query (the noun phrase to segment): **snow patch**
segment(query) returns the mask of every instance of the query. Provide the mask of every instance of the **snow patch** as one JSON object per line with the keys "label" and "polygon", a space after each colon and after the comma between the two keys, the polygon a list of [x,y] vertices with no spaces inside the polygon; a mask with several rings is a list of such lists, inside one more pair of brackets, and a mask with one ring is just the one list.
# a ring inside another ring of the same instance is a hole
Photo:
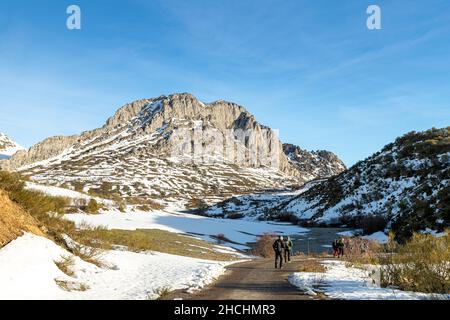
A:
{"label": "snow patch", "polygon": [[192,234],[204,240],[216,242],[212,236],[216,236],[222,234],[233,243],[223,244],[236,249],[248,249],[246,243],[255,241],[257,236],[266,233],[275,233],[285,235],[289,235],[308,232],[308,229],[303,228],[286,223],[248,221],[244,220],[220,219],[206,217],[176,212],[156,211],[151,213],[141,212],[132,212],[122,213],[118,211],[111,210],[98,215],[76,214],[70,214],[65,216],[66,219],[73,221],[78,225],[82,225],[84,222],[94,226],[103,226],[112,229],[132,230],[141,229],[156,229],[165,230],[171,232]]}
{"label": "snow patch", "polygon": [[381,244],[385,244],[388,243],[389,239],[389,238],[384,232],[380,231],[378,232],[376,232],[370,235],[364,236],[362,238],[367,240],[374,241],[375,241]]}
{"label": "snow patch", "polygon": [[443,299],[450,299],[450,295],[436,295],[421,293],[409,292],[388,288],[382,288],[376,285],[370,275],[370,268],[366,269],[347,267],[343,261],[327,260],[323,262],[327,269],[326,273],[316,273],[302,272],[291,274],[288,278],[289,282],[307,294],[316,296],[317,292],[322,292],[332,299],[359,300],[407,300],[430,299],[436,298]]}
{"label": "snow patch", "polygon": [[[63,249],[48,239],[30,234],[26,234],[10,243],[0,250],[0,299],[137,299],[152,299],[157,298],[156,291],[161,288],[178,289],[196,290],[210,283],[225,271],[224,267],[231,263],[205,260],[160,253],[155,252],[137,253],[125,251],[105,251],[101,258],[108,265],[112,265],[116,268],[101,268],[83,261],[76,257],[73,269],[75,276],[71,277],[63,273],[54,263],[64,257],[72,256],[69,252]],[[65,281],[79,285],[84,283],[89,288],[85,291],[66,291],[59,287],[55,280]]]}

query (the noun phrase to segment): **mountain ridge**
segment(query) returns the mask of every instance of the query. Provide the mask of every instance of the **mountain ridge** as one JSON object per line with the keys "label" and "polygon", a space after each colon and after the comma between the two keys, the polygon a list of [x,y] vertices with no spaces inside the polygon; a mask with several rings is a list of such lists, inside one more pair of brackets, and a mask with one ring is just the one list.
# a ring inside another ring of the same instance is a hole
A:
{"label": "mountain ridge", "polygon": [[[84,191],[104,189],[118,196],[154,196],[160,200],[170,194],[176,193],[188,201],[205,196],[213,198],[219,195],[220,200],[227,196],[258,190],[284,188],[289,185],[302,184],[311,178],[295,168],[283,151],[283,147],[275,131],[257,121],[255,117],[242,106],[235,103],[219,100],[206,104],[186,93],[133,101],[121,107],[99,128],[83,132],[79,135],[50,137],[30,148],[15,155],[2,166],[6,169],[19,171],[38,182],[60,186],[65,185],[70,188],[79,188],[80,180]],[[187,180],[193,180],[191,187],[187,184]],[[126,186],[121,185],[121,178],[125,181]]]}

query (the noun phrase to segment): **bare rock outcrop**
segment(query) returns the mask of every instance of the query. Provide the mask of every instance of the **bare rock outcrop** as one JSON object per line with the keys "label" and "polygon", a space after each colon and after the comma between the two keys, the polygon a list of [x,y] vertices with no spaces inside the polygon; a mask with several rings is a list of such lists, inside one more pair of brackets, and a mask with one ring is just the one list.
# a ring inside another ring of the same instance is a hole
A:
{"label": "bare rock outcrop", "polygon": [[337,175],[346,170],[345,164],[339,159],[337,155],[329,151],[324,150],[312,151],[303,150],[298,146],[291,144],[283,144],[284,153],[288,156],[290,163],[300,172],[305,176],[309,175],[310,179],[309,180],[326,178]]}

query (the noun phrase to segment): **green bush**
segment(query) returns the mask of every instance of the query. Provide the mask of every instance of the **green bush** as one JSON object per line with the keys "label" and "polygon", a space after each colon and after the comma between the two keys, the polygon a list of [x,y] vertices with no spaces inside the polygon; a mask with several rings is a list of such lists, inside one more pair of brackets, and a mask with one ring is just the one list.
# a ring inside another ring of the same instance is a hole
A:
{"label": "green bush", "polygon": [[39,220],[46,220],[49,212],[59,214],[63,214],[69,203],[68,198],[48,196],[41,192],[32,190],[28,190],[24,188],[25,184],[21,179],[21,175],[0,171],[0,188],[7,192],[11,200],[17,203],[26,210],[33,216]]}

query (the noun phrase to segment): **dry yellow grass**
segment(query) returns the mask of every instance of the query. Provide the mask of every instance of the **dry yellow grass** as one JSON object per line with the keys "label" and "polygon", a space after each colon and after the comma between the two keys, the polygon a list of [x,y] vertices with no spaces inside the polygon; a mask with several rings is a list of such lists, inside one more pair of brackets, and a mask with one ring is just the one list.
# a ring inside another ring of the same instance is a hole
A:
{"label": "dry yellow grass", "polygon": [[75,259],[72,257],[74,256],[62,256],[61,255],[60,260],[55,260],[54,262],[55,264],[62,272],[71,277],[75,275],[74,271],[72,270],[75,264]]}
{"label": "dry yellow grass", "polygon": [[96,246],[102,249],[110,249],[115,245],[126,246],[128,250],[137,252],[146,251],[154,251],[191,257],[205,259],[221,261],[228,261],[239,259],[234,255],[217,251],[213,244],[190,236],[173,233],[167,231],[154,229],[142,230],[109,230],[101,228],[91,228],[79,231],[78,238],[91,239],[95,239],[94,243],[87,243],[87,245]]}
{"label": "dry yellow grass", "polygon": [[322,273],[326,272],[327,269],[326,268],[319,260],[315,259],[307,259],[303,260],[301,265],[299,269],[299,272],[307,272]]}
{"label": "dry yellow grass", "polygon": [[22,232],[28,232],[43,236],[42,232],[39,228],[36,220],[16,204],[12,202],[4,191],[0,189],[0,247],[2,247],[11,241],[24,234]]}
{"label": "dry yellow grass", "polygon": [[391,235],[386,254],[380,257],[381,269],[381,280],[382,286],[394,286],[406,291],[413,291],[440,294],[448,294],[450,291],[450,229],[446,233],[443,237],[436,237],[432,235],[420,234],[415,234],[407,243],[400,245],[393,241],[395,235]]}

